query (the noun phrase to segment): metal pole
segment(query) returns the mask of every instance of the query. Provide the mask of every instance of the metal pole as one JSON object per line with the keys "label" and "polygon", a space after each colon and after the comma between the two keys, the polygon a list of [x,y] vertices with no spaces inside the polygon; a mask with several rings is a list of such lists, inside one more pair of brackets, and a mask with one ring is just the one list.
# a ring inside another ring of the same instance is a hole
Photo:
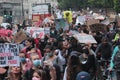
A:
{"label": "metal pole", "polygon": [[23,20],[24,18],[24,9],[23,4],[23,0],[21,0],[22,12]]}

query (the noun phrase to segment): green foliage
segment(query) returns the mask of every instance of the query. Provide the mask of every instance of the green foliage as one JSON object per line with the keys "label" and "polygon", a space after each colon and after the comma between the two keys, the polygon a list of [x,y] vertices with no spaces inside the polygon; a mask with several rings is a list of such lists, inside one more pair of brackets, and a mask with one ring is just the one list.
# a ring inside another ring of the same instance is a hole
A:
{"label": "green foliage", "polygon": [[114,0],[114,8],[117,13],[120,13],[120,1],[118,0]]}
{"label": "green foliage", "polygon": [[109,8],[113,8],[113,0],[58,0],[59,6],[63,9],[69,9],[70,8],[75,9],[79,9],[88,7],[95,8],[105,8],[105,7]]}

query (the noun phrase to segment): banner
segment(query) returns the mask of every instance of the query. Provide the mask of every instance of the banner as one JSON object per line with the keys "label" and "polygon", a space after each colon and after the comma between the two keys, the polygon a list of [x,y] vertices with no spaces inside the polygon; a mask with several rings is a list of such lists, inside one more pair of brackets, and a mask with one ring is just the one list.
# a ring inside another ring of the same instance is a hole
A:
{"label": "banner", "polygon": [[44,39],[45,33],[44,28],[34,27],[27,27],[27,32],[31,34],[31,37],[36,38]]}
{"label": "banner", "polygon": [[73,36],[78,40],[79,43],[97,43],[93,36],[92,35],[84,34],[77,34]]}
{"label": "banner", "polygon": [[19,52],[19,45],[17,44],[7,44],[9,43],[3,44],[1,42],[0,47],[0,67],[11,66],[20,66]]}

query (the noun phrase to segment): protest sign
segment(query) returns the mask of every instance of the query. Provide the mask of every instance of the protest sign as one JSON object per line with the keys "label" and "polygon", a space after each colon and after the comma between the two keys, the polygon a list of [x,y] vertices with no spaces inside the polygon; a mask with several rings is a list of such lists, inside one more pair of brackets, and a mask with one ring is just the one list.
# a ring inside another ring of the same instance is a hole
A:
{"label": "protest sign", "polygon": [[106,25],[110,24],[110,20],[108,19],[106,19],[102,21],[101,24],[105,24]]}
{"label": "protest sign", "polygon": [[93,19],[89,20],[87,20],[86,24],[89,26],[93,24],[99,23],[99,20]]}
{"label": "protest sign", "polygon": [[80,43],[97,43],[93,36],[92,35],[84,34],[77,34],[72,36],[75,37],[78,41]]}
{"label": "protest sign", "polygon": [[3,21],[3,18],[4,17],[0,16],[0,25]]}
{"label": "protest sign", "polygon": [[6,43],[6,44],[1,43],[0,46],[0,67],[11,66],[20,66],[19,52],[19,45],[17,44],[10,44]]}
{"label": "protest sign", "polygon": [[85,16],[78,16],[76,19],[76,24],[77,26],[79,22],[81,25],[85,24],[86,19]]}
{"label": "protest sign", "polygon": [[15,44],[16,43],[20,43],[26,39],[27,39],[27,35],[21,30],[15,34],[14,39]]}
{"label": "protest sign", "polygon": [[50,27],[46,27],[44,28],[45,34],[50,34]]}
{"label": "protest sign", "polygon": [[79,34],[79,32],[75,30],[70,30],[69,34],[72,35]]}
{"label": "protest sign", "polygon": [[27,27],[27,32],[30,33],[33,38],[37,38],[44,39],[44,37],[45,33],[44,28],[34,27]]}
{"label": "protest sign", "polygon": [[56,29],[59,30],[61,28],[63,28],[63,30],[68,30],[69,29],[69,25],[66,21],[65,19],[55,19],[55,21]]}
{"label": "protest sign", "polygon": [[107,30],[106,25],[105,24],[97,23],[95,24],[90,25],[90,28],[92,32],[97,32],[101,31],[102,32],[106,32]]}

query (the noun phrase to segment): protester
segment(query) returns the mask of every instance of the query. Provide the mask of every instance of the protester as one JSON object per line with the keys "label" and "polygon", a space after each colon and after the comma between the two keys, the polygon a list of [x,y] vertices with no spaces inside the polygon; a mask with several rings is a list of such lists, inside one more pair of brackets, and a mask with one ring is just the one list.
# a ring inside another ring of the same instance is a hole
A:
{"label": "protester", "polygon": [[[96,75],[96,71],[99,71],[99,73],[102,73],[102,68],[105,68],[103,67],[101,68],[104,64],[102,61],[99,67],[97,61],[99,60],[109,60],[111,59],[110,67],[109,71],[113,71],[116,66],[116,62],[114,60],[115,55],[116,55],[119,50],[120,38],[119,27],[117,30],[116,25],[110,23],[106,25],[99,26],[98,24],[94,26],[91,25],[99,22],[98,21],[105,21],[102,19],[97,19],[97,22],[92,20],[94,19],[95,21],[94,15],[90,13],[83,10],[83,15],[85,12],[85,16],[80,15],[84,18],[84,24],[80,24],[79,19],[77,24],[74,24],[77,22],[73,22],[72,15],[72,11],[63,11],[63,15],[64,19],[58,19],[49,17],[49,19],[44,20],[42,24],[35,26],[28,26],[29,24],[25,25],[25,20],[22,27],[20,24],[22,23],[16,25],[15,23],[14,26],[9,28],[9,30],[4,28],[0,27],[0,80],[89,80],[94,79],[95,75],[97,80],[98,75],[97,77]],[[116,68],[115,70],[117,74],[118,80],[120,75]],[[15,37],[19,40],[19,38],[23,38],[23,40],[17,41],[16,41]],[[80,14],[81,12],[77,12],[76,16]],[[24,33],[24,34],[19,33],[19,30],[20,31]],[[18,32],[20,36],[16,36]],[[80,21],[83,21],[81,18],[80,17]],[[79,36],[80,33],[83,36]],[[100,67],[100,70],[98,70],[99,68]],[[25,39],[24,37],[25,34]],[[89,43],[91,44],[86,44]],[[114,52],[113,50],[114,47]],[[111,58],[112,55],[112,60]],[[105,74],[108,75],[110,74]]]}
{"label": "protester", "polygon": [[79,58],[76,53],[72,53],[69,57],[67,67],[66,67],[63,80],[75,80],[77,75],[82,69],[82,68]]}
{"label": "protester", "polygon": [[109,71],[113,71],[113,69],[115,69],[117,78],[117,80],[119,80],[120,76],[120,65],[119,67],[120,63],[120,59],[119,56],[120,54],[119,49],[120,51],[120,46],[119,45],[115,46],[115,47],[113,51],[113,53],[111,59]]}
{"label": "protester", "polygon": [[8,75],[8,71],[9,67],[0,67],[0,80],[4,80],[7,76]]}
{"label": "protester", "polygon": [[22,68],[21,67],[17,67],[15,66],[10,68],[10,73],[9,71],[8,75],[5,80],[22,80],[22,73],[21,72]]}
{"label": "protester", "polygon": [[30,60],[30,54],[33,53],[37,53],[38,54],[40,59],[42,59],[42,56],[40,50],[35,47],[34,39],[33,38],[29,38],[25,40],[25,45],[26,47],[21,50],[25,53],[26,58],[29,58]]}
{"label": "protester", "polygon": [[100,61],[100,59],[106,60],[110,60],[112,53],[112,44],[110,43],[109,42],[107,38],[105,37],[102,38],[102,43],[98,45],[98,46],[95,52],[97,56],[97,57]]}
{"label": "protester", "polygon": [[38,70],[40,69],[34,71],[32,80],[47,80],[46,77],[47,79],[46,74],[44,70]]}
{"label": "protester", "polygon": [[26,72],[24,76],[24,79],[27,80],[32,80],[33,75],[34,71],[38,69],[42,69],[41,65],[41,61],[38,55],[39,54],[31,54],[30,57],[31,57],[32,67],[28,70]]}

